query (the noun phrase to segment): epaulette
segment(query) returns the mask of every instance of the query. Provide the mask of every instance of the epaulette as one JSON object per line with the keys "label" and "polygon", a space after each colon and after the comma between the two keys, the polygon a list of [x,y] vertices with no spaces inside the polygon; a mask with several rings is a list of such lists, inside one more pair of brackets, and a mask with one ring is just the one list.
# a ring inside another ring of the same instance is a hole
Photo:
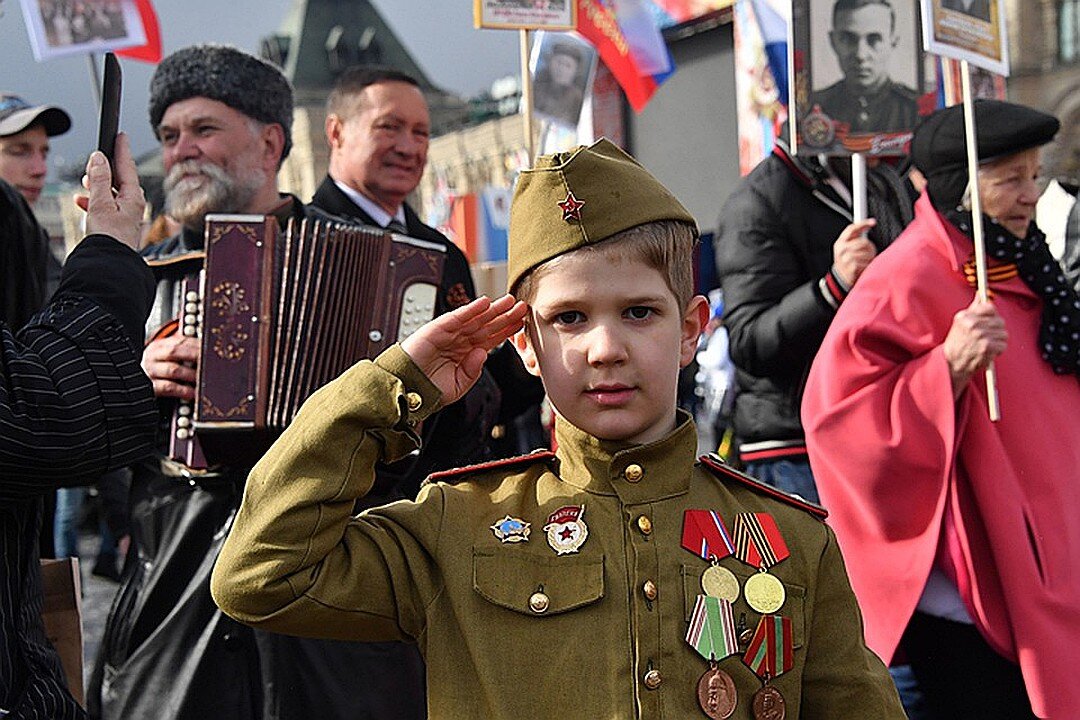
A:
{"label": "epaulette", "polygon": [[470,476],[493,470],[504,470],[510,468],[521,467],[540,462],[548,463],[556,457],[555,453],[549,450],[540,449],[524,455],[491,461],[449,470],[441,471],[430,474],[424,482],[425,485],[436,482],[446,482],[453,483],[461,481]]}
{"label": "epaulette", "polygon": [[699,462],[719,478],[733,480],[755,491],[787,504],[808,512],[821,520],[825,520],[829,512],[821,506],[767,484],[749,475],[730,467],[720,458],[714,454],[700,456]]}

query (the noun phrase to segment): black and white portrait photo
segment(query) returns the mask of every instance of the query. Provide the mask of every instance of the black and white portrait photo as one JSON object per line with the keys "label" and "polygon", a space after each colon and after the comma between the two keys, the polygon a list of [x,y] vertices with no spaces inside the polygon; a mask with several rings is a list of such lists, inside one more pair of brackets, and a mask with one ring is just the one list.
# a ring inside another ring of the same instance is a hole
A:
{"label": "black and white portrait photo", "polygon": [[537,34],[531,65],[533,78],[533,109],[536,114],[559,124],[570,127],[577,126],[584,100],[587,93],[596,55],[595,49],[573,34],[542,32]]}
{"label": "black and white portrait photo", "polygon": [[809,0],[811,85],[806,111],[817,106],[829,119],[845,124],[849,133],[889,133],[910,130],[916,123],[918,115],[918,39],[915,6],[910,0]]}

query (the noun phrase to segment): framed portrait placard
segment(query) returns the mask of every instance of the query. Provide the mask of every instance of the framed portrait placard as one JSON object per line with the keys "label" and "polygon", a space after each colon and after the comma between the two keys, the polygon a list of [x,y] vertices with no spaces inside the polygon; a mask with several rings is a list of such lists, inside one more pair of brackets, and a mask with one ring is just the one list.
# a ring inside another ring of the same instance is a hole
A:
{"label": "framed portrait placard", "polygon": [[575,30],[577,26],[577,0],[474,0],[474,26],[480,28],[542,30]]}
{"label": "framed portrait placard", "polygon": [[883,0],[871,4],[848,0],[794,0],[792,27],[794,48],[792,81],[789,88],[794,151],[833,155],[863,154],[881,156],[906,154],[913,130],[920,116],[934,110],[935,72],[920,45],[920,19],[917,0]]}
{"label": "framed portrait placard", "polygon": [[924,42],[925,47],[928,52],[958,60],[966,60],[970,64],[1003,76],[1009,76],[1008,48],[1004,9],[1002,0],[921,0]]}
{"label": "framed portrait placard", "polygon": [[35,58],[39,61],[67,55],[109,51],[146,45],[146,31],[135,0],[102,0],[75,3],[62,0],[19,0]]}
{"label": "framed portrait placard", "polygon": [[548,120],[570,128],[577,127],[584,101],[591,85],[597,54],[593,47],[575,34],[540,31],[537,35],[530,61],[530,70],[532,75],[533,109],[536,114]]}

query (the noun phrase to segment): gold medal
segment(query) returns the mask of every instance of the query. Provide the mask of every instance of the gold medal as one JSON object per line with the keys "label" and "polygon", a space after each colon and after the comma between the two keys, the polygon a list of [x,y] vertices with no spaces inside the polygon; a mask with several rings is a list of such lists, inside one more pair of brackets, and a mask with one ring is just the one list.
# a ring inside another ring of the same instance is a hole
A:
{"label": "gold medal", "polygon": [[784,720],[786,713],[785,701],[782,695],[774,686],[767,684],[755,693],[752,699],[752,709],[755,720]]}
{"label": "gold medal", "polygon": [[714,720],[725,720],[731,717],[737,707],[737,691],[733,680],[728,673],[711,663],[709,668],[699,679],[697,690],[699,705],[706,716]]}
{"label": "gold medal", "polygon": [[748,579],[743,588],[743,593],[748,605],[757,612],[764,614],[771,614],[777,612],[784,604],[786,597],[786,593],[782,583],[775,577],[765,572],[760,572]]}
{"label": "gold medal", "polygon": [[725,600],[732,603],[738,599],[740,592],[739,584],[734,574],[729,570],[714,563],[705,570],[701,578],[701,585],[704,593],[709,596]]}

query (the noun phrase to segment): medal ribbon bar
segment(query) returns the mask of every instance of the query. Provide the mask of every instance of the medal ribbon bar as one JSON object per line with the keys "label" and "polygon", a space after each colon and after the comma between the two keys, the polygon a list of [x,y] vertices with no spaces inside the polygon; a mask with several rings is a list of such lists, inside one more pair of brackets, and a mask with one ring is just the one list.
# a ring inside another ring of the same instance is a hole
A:
{"label": "medal ribbon bar", "polygon": [[768,679],[793,669],[793,635],[791,618],[774,615],[763,615],[743,659],[746,664],[759,676]]}
{"label": "medal ribbon bar", "polygon": [[689,509],[684,512],[684,524],[681,544],[683,548],[706,560],[711,558],[720,559],[732,554],[735,548],[732,538],[721,517],[715,511],[698,509]]}
{"label": "medal ribbon bar", "polygon": [[739,513],[735,519],[735,554],[737,558],[754,567],[766,569],[788,557],[790,552],[773,518],[767,513]]}
{"label": "medal ribbon bar", "polygon": [[738,652],[738,643],[731,603],[725,600],[700,594],[697,598],[686,637],[686,641],[706,660],[718,661]]}

